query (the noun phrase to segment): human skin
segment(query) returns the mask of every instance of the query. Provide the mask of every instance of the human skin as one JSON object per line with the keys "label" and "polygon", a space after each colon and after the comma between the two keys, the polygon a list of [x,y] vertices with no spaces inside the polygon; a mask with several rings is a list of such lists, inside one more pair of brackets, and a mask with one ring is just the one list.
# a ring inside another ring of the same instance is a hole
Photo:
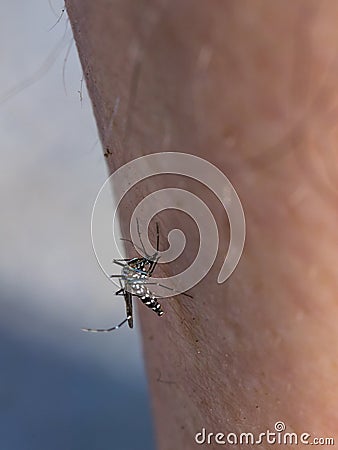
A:
{"label": "human skin", "polygon": [[[168,177],[168,182],[187,190],[193,189],[209,205],[218,224],[221,240],[218,258],[207,276],[191,290],[193,301],[180,295],[162,302],[166,314],[160,318],[141,305],[140,312],[145,359],[149,381],[159,450],[199,448],[193,437],[204,427],[209,432],[265,432],[279,420],[286,424],[286,431],[338,438],[337,381],[338,316],[337,293],[337,223],[338,177],[337,173],[338,63],[338,3],[331,1],[299,0],[203,1],[121,0],[111,1],[67,0],[66,4],[84,72],[108,166],[111,172],[137,157],[161,151],[181,151],[205,158],[225,173],[240,196],[246,218],[247,234],[243,255],[233,275],[221,285],[216,280],[228,246],[228,226],[225,213],[210,192],[185,178]],[[187,216],[179,212],[168,211],[158,217],[163,235],[173,228],[180,228],[190,236],[181,259],[167,266],[159,264],[157,275],[168,276],[191,262],[197,248],[198,235]],[[128,198],[120,215],[122,231],[127,237],[130,216],[140,199],[162,186],[163,180],[155,178],[140,184]],[[271,448],[265,442],[259,448]],[[220,448],[215,443],[207,448]]]}

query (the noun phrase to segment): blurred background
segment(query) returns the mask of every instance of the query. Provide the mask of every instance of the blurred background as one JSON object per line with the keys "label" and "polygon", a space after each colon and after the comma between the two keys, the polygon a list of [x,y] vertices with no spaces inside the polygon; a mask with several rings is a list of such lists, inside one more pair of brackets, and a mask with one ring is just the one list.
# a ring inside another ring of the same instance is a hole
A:
{"label": "blurred background", "polygon": [[148,396],[137,324],[133,332],[126,327],[111,334],[93,334],[80,332],[81,327],[107,327],[117,324],[126,314],[120,297],[114,297],[114,288],[100,271],[91,246],[90,229],[91,209],[98,191],[107,175],[89,99],[84,84],[81,91],[82,72],[66,14],[56,23],[64,5],[62,0],[33,0],[29,2],[6,0],[2,3],[0,34],[1,69],[0,73],[1,195],[1,247],[0,268],[1,288],[0,341],[0,434],[1,450],[87,450],[101,450],[105,448],[121,450],[154,449]]}

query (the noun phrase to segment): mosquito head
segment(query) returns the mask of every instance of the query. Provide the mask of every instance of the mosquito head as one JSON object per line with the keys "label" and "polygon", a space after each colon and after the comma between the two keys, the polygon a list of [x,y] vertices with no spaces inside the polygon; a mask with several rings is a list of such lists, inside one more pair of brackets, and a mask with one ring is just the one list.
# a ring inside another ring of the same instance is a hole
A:
{"label": "mosquito head", "polygon": [[157,263],[160,258],[160,256],[158,256],[158,252],[155,252],[152,256],[148,256],[148,254],[143,260],[144,271],[147,272],[151,271],[154,266],[154,264],[158,264]]}

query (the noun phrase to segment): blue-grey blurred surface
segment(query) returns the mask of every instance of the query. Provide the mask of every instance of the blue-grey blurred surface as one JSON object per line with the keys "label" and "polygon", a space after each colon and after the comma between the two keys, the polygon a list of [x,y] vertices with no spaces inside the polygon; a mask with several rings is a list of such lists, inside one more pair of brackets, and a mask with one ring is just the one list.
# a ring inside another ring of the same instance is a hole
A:
{"label": "blue-grey blurred surface", "polygon": [[1,217],[0,296],[0,450],[101,450],[105,449],[128,450],[150,450],[154,449],[148,395],[136,321],[136,332],[125,328],[111,334],[87,334],[80,331],[83,326],[99,327],[112,326],[124,317],[124,305],[113,294],[114,288],[100,271],[93,254],[90,238],[90,221],[91,209],[97,193],[107,174],[88,97],[84,86],[82,104],[79,95],[82,73],[66,15],[49,31],[63,7],[63,1],[34,0],[27,2],[20,0],[4,0],[1,5],[0,28],[0,131],[1,141],[0,184]]}

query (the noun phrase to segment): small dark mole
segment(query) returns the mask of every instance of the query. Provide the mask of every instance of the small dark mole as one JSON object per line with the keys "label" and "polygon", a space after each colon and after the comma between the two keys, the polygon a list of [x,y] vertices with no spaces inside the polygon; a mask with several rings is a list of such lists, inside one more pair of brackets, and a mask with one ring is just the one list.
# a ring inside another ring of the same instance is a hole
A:
{"label": "small dark mole", "polygon": [[257,406],[256,404],[256,408],[259,408],[258,404]]}
{"label": "small dark mole", "polygon": [[192,319],[193,320],[195,320],[194,316]]}
{"label": "small dark mole", "polygon": [[246,417],[243,417],[243,420],[246,420]]}
{"label": "small dark mole", "polygon": [[197,339],[194,341],[197,343],[200,341]]}

